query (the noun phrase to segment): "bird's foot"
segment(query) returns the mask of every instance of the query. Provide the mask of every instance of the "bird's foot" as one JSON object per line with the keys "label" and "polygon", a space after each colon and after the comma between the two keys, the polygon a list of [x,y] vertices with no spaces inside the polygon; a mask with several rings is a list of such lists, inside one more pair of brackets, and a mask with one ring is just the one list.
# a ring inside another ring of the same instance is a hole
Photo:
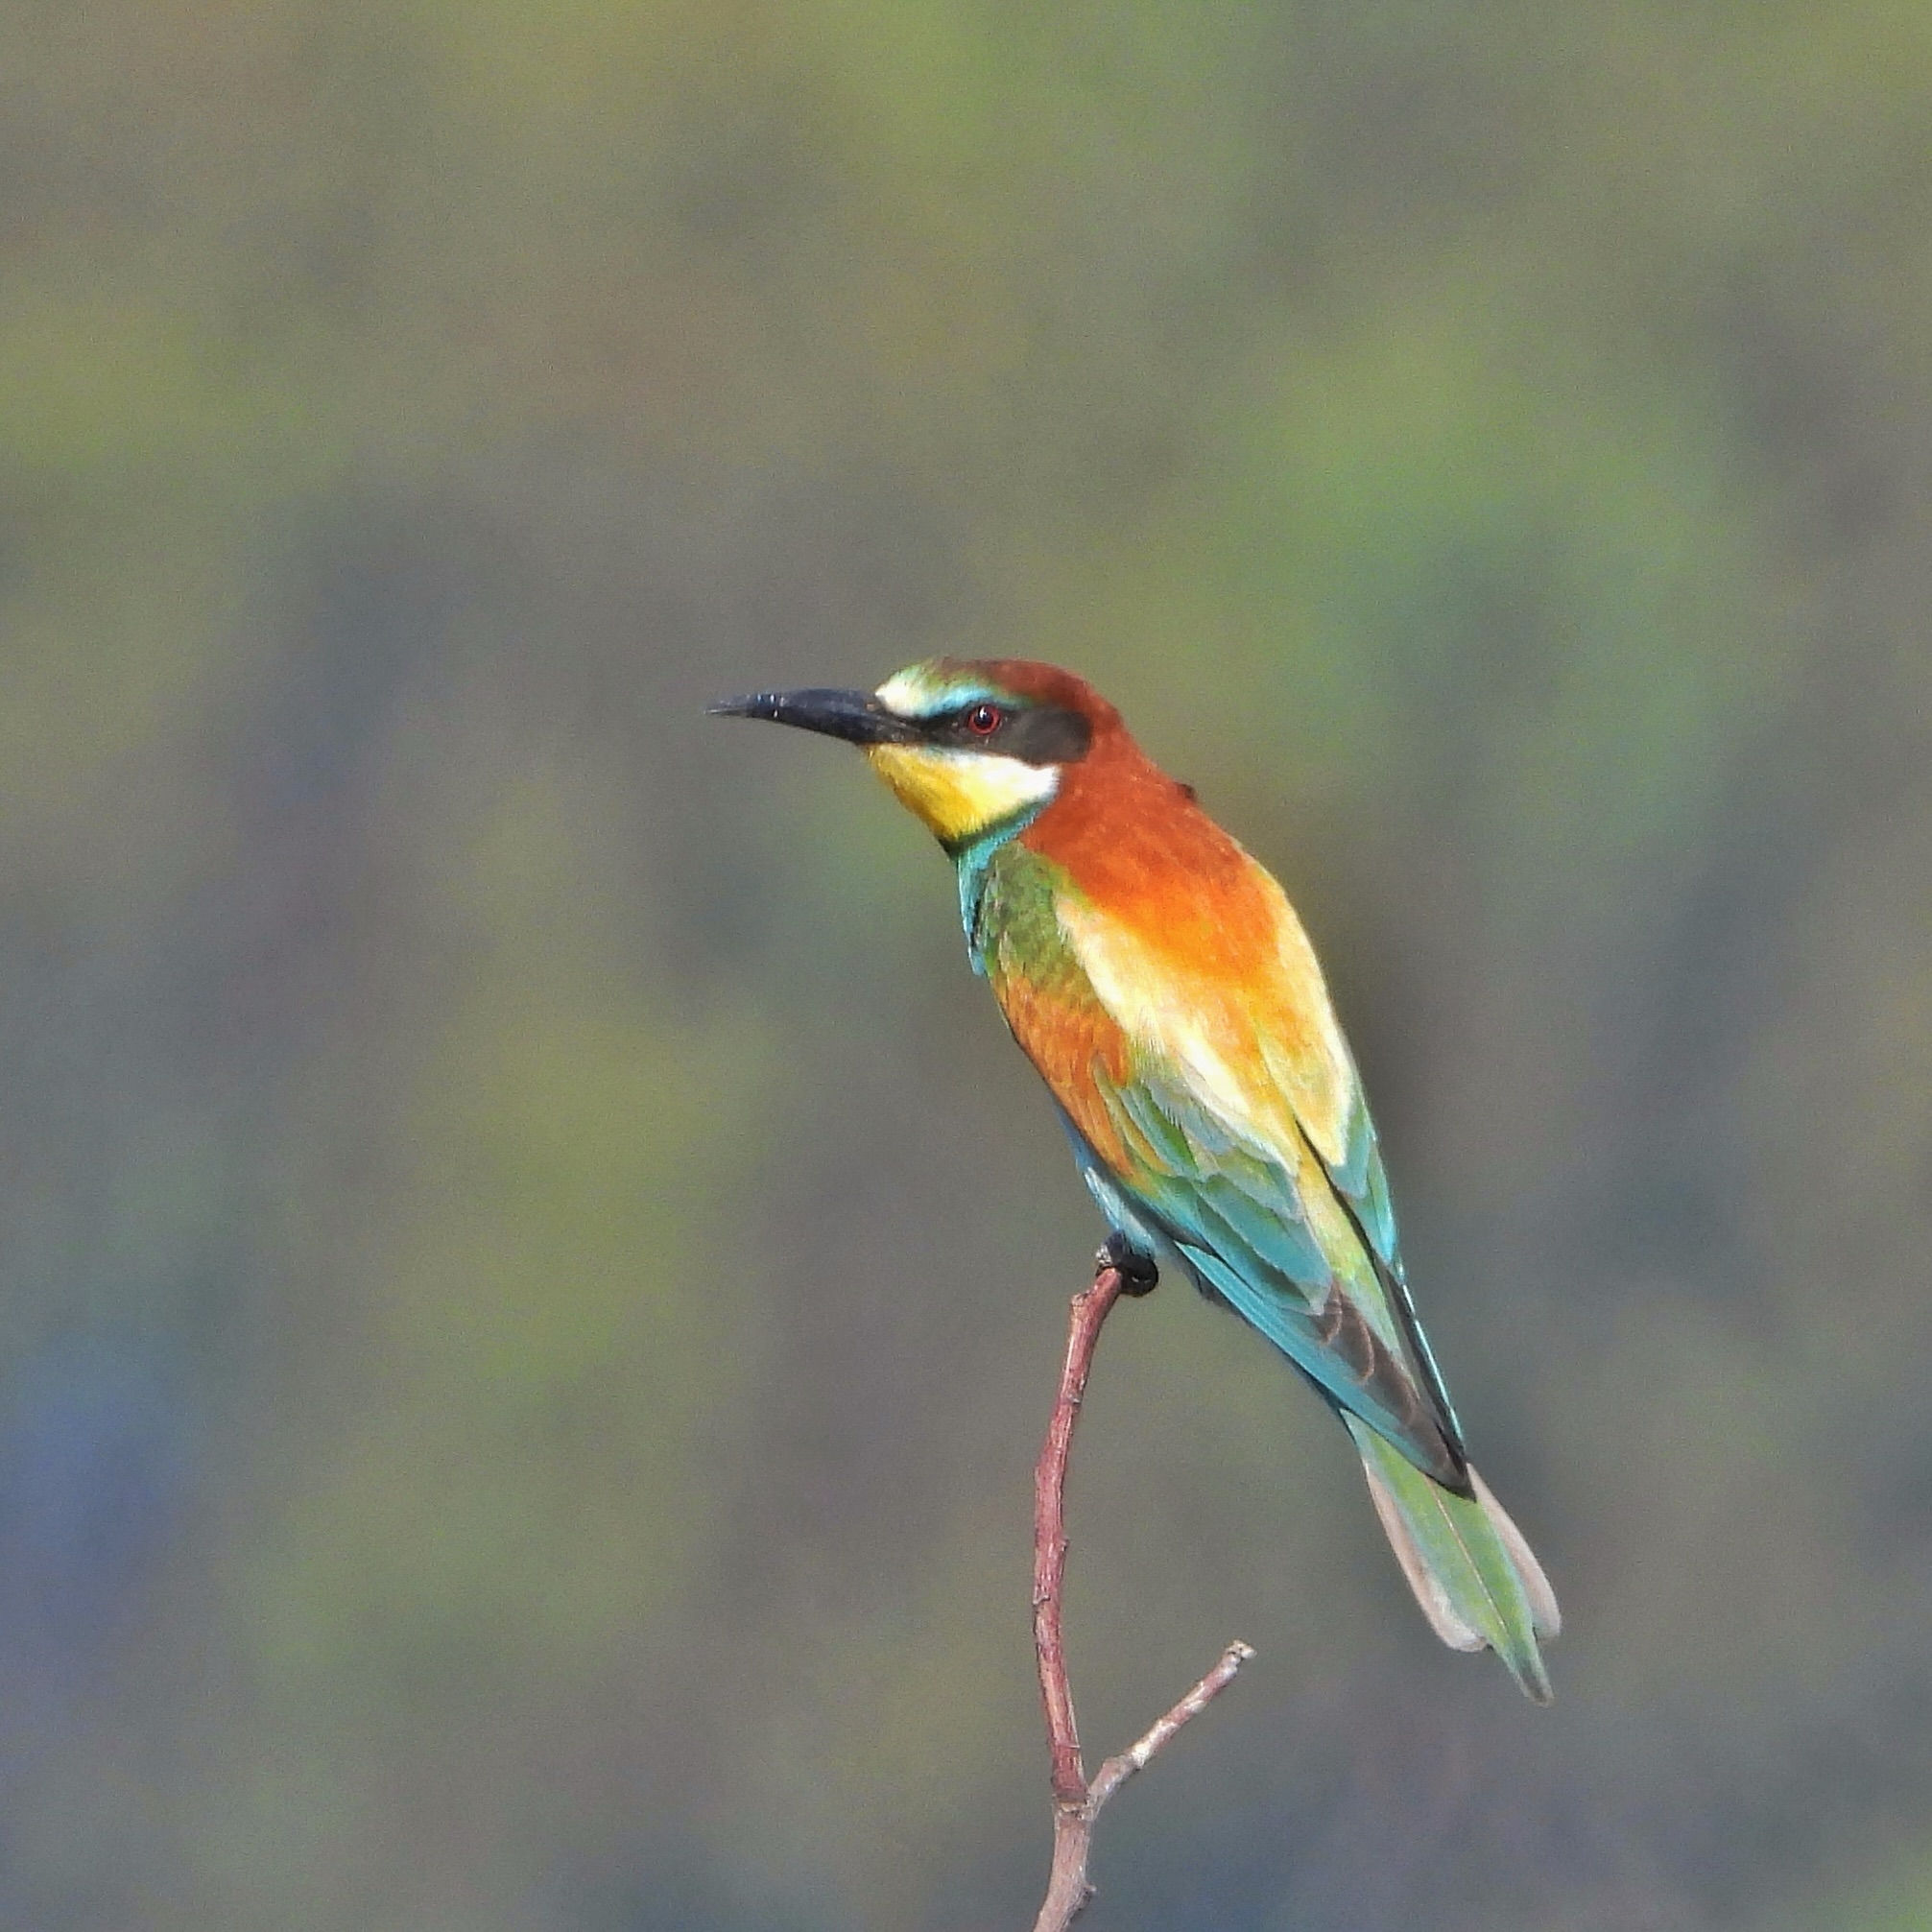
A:
{"label": "bird's foot", "polygon": [[1096,1253],[1096,1273],[1111,1269],[1120,1275],[1122,1292],[1130,1296],[1140,1297],[1152,1292],[1159,1283],[1158,1270],[1153,1257],[1133,1246],[1123,1234],[1116,1230],[1109,1234]]}

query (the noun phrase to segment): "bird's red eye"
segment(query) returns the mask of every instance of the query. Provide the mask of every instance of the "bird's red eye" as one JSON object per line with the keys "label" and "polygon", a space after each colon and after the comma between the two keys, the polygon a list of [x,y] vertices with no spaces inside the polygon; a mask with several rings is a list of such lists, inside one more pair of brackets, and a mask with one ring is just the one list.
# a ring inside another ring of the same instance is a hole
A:
{"label": "bird's red eye", "polygon": [[996,731],[1004,721],[1004,713],[998,705],[983,702],[974,705],[966,712],[965,722],[969,731],[978,736],[987,737]]}

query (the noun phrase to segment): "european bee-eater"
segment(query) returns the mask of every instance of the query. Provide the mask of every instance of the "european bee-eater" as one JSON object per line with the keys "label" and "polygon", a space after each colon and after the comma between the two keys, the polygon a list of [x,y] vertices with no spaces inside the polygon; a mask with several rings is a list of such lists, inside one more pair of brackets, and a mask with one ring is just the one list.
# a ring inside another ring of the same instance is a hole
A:
{"label": "european bee-eater", "polygon": [[1081,1172],[1112,1229],[1107,1253],[1143,1292],[1165,1264],[1182,1269],[1205,1297],[1227,1303],[1284,1353],[1346,1424],[1361,1456],[1379,1519],[1426,1618],[1451,1648],[1493,1648],[1533,1700],[1551,1697],[1538,1644],[1561,1626],[1555,1595],[1528,1544],[1469,1463],[1461,1428],[1410,1297],[1375,1130],[1309,940],[1276,880],[1137,748],[1115,709],[1075,675],[1038,662],[939,659],[902,670],[873,693],[814,689],[732,699],[712,710],[795,726],[852,742],[954,860],[968,956],[1057,1103]]}

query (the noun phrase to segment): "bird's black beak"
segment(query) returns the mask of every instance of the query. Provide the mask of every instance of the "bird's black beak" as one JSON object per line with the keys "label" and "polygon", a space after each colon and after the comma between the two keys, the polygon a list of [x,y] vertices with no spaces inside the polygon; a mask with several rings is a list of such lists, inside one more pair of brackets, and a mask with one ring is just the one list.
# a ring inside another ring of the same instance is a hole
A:
{"label": "bird's black beak", "polygon": [[718,702],[706,707],[709,715],[756,718],[792,726],[863,745],[916,742],[919,735],[909,723],[887,710],[875,696],[866,692],[829,689],[808,689],[785,693],[762,693]]}

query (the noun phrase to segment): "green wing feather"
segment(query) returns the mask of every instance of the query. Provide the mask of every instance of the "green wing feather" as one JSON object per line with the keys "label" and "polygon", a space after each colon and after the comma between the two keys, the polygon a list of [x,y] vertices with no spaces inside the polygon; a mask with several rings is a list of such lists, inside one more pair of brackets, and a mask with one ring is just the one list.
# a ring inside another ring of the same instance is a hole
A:
{"label": "green wing feather", "polygon": [[[1133,1078],[1103,1095],[1131,1156],[1131,1170],[1112,1177],[1137,1210],[1158,1226],[1204,1289],[1226,1301],[1287,1355],[1337,1407],[1361,1455],[1378,1515],[1415,1595],[1438,1635],[1454,1649],[1493,1648],[1526,1694],[1540,1704],[1553,1695],[1538,1644],[1561,1629],[1556,1598],[1526,1541],[1469,1465],[1437,1369],[1414,1314],[1384,1206],[1384,1241],[1369,1235],[1373,1202],[1387,1193],[1371,1137],[1351,1189],[1310,1151],[1299,1181],[1266,1152],[1243,1140],[1141,1056]],[[1345,1206],[1340,1221],[1354,1240],[1337,1244],[1335,1217],[1309,1201],[1311,1166]]]}
{"label": "green wing feather", "polygon": [[[1457,1426],[1407,1300],[1391,1226],[1385,1238],[1393,1268],[1365,1237],[1365,1218],[1311,1148],[1303,1147],[1300,1172],[1292,1175],[1279,1155],[1203,1105],[1183,1081],[1144,1049],[1133,1056],[1132,1078],[1115,1085],[1096,1068],[1095,1086],[1130,1156],[1130,1168],[1112,1177],[1160,1228],[1205,1290],[1231,1306],[1279,1348],[1339,1407],[1361,1418],[1440,1482],[1465,1489],[1467,1461]],[[1361,1202],[1387,1197],[1371,1137],[1358,1165]]]}

